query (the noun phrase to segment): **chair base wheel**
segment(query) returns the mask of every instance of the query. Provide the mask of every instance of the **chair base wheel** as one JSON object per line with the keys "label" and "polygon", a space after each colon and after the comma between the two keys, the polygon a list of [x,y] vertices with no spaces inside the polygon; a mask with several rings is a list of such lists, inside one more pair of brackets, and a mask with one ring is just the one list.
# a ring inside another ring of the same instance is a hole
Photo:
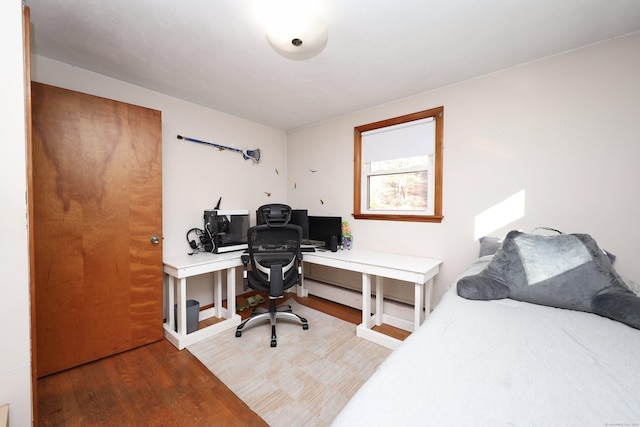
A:
{"label": "chair base wheel", "polygon": [[270,306],[268,311],[261,308],[256,309],[252,315],[237,326],[235,333],[236,337],[240,338],[244,330],[254,324],[259,322],[269,320],[271,327],[271,338],[270,345],[272,348],[277,346],[276,329],[276,319],[284,318],[296,322],[300,322],[303,330],[308,330],[309,326],[306,319],[292,312],[291,307],[287,305],[275,306],[275,299],[270,299]]}

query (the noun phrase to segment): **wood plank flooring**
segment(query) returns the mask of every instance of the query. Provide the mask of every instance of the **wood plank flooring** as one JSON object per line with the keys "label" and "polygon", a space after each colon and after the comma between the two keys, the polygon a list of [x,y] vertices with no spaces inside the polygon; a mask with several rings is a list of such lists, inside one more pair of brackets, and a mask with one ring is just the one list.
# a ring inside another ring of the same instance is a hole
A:
{"label": "wood plank flooring", "polygon": [[[165,339],[148,345],[39,379],[37,387],[38,409],[38,426],[266,426],[265,422],[234,394],[197,359],[186,350],[179,351]],[[315,297],[295,298],[300,303],[355,324],[361,323],[361,311]],[[407,332],[392,328],[384,332],[404,340]],[[249,315],[250,309],[240,313],[245,317]]]}

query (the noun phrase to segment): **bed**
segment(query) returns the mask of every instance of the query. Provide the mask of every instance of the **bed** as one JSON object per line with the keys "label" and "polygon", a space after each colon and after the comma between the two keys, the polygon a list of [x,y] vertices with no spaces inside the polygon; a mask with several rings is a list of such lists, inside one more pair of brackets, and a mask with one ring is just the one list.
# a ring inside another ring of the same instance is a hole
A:
{"label": "bed", "polygon": [[[550,306],[510,298],[468,299],[458,295],[459,282],[482,276],[501,254],[501,248],[496,254],[481,257],[457,280],[422,326],[408,338],[381,366],[353,397],[334,421],[335,426],[640,426],[640,330],[632,325],[638,320],[638,313],[631,312],[631,324],[591,312]],[[638,298],[636,289],[629,289],[631,299]],[[639,307],[632,302],[632,311]]]}

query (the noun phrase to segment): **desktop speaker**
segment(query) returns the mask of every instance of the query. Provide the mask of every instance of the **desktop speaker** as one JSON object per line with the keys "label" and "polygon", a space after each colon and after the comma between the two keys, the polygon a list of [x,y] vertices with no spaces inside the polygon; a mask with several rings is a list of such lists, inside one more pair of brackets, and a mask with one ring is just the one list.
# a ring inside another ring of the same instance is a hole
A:
{"label": "desktop speaker", "polygon": [[332,235],[330,239],[330,248],[331,252],[337,252],[337,245],[338,247],[337,241],[337,237],[336,235]]}

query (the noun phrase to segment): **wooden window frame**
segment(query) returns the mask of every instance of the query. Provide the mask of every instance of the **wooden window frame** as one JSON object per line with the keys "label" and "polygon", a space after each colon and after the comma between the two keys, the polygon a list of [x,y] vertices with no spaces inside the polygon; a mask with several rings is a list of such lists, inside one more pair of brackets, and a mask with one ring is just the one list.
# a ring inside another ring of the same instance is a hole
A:
{"label": "wooden window frame", "polygon": [[[444,218],[442,212],[443,142],[444,112],[444,107],[439,107],[405,115],[355,127],[354,132],[354,211],[352,215],[355,219],[401,221],[441,223]],[[434,163],[435,167],[434,176],[434,215],[420,215],[400,213],[388,214],[363,213],[361,208],[362,196],[362,133],[373,130],[423,119],[432,117],[435,119],[435,142]]]}

